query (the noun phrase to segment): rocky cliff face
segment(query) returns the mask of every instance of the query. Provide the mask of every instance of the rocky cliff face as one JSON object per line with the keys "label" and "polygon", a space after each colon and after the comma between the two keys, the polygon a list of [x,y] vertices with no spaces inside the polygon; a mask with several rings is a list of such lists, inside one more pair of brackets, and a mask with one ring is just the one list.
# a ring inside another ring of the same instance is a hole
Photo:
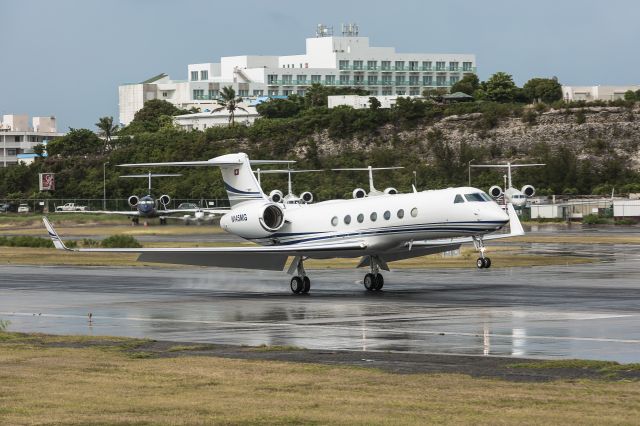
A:
{"label": "rocky cliff face", "polygon": [[[421,125],[411,130],[398,132],[392,125],[383,127],[376,136],[368,137],[356,136],[347,140],[330,138],[327,133],[315,134],[312,138],[316,143],[320,155],[335,155],[345,151],[360,150],[370,150],[376,147],[396,147],[416,155],[417,159],[428,162],[433,158],[429,143],[434,136],[447,144],[454,150],[459,150],[463,146],[489,148],[495,160],[513,160],[531,155],[531,149],[542,142],[553,148],[563,145],[570,147],[579,158],[588,158],[594,161],[610,156],[614,152],[627,160],[630,167],[640,171],[640,111],[617,107],[587,107],[587,108],[564,110],[552,110],[536,114],[527,124],[522,117],[513,117],[501,118],[494,127],[488,129],[481,113],[446,117],[435,123],[427,125]],[[306,146],[302,143],[296,149],[300,155],[304,155]]]}

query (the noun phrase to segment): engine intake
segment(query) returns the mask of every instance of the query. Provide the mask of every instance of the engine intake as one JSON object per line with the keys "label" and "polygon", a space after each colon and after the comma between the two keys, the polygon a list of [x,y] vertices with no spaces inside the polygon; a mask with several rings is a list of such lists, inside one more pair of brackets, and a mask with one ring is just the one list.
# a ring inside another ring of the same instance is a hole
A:
{"label": "engine intake", "polygon": [[260,222],[264,229],[270,232],[274,232],[278,230],[283,226],[284,222],[284,214],[280,207],[273,205],[267,205],[264,209],[260,218]]}
{"label": "engine intake", "polygon": [[354,199],[357,199],[366,197],[367,194],[365,190],[361,188],[355,188],[352,194]]}
{"label": "engine intake", "polygon": [[284,211],[278,204],[272,203],[253,202],[249,203],[243,203],[233,209],[221,218],[220,223],[222,228],[243,238],[253,239],[254,238],[268,238],[275,232],[279,230],[285,225]]}
{"label": "engine intake", "polygon": [[521,192],[527,197],[533,197],[535,194],[535,188],[531,185],[526,185],[522,187]]}
{"label": "engine intake", "polygon": [[162,195],[159,199],[159,202],[166,208],[169,204],[171,201],[171,200],[170,196],[166,195]]}
{"label": "engine intake", "polygon": [[300,196],[301,200],[305,203],[312,203],[314,198],[313,199],[313,194],[310,192],[303,192]]}
{"label": "engine intake", "polygon": [[128,204],[132,207],[136,207],[139,201],[139,197],[134,195],[128,198]]}
{"label": "engine intake", "polygon": [[386,194],[389,195],[393,195],[398,194],[398,190],[397,189],[392,187],[389,187],[384,190],[385,195]]}
{"label": "engine intake", "polygon": [[270,192],[269,199],[273,202],[277,203],[281,203],[283,200],[283,193],[279,190],[274,190]]}
{"label": "engine intake", "polygon": [[503,195],[503,190],[498,186],[492,186],[489,190],[490,195],[494,198],[497,198]]}

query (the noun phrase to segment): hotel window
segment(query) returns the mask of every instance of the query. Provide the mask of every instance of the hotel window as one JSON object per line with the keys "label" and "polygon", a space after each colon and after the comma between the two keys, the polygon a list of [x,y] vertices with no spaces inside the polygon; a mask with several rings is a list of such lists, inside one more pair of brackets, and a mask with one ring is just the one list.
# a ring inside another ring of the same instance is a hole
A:
{"label": "hotel window", "polygon": [[213,89],[209,89],[208,91],[209,99],[214,99],[218,96],[219,92],[218,90]]}
{"label": "hotel window", "polygon": [[396,91],[396,95],[403,96],[407,93],[406,92],[404,89],[400,89]]}
{"label": "hotel window", "polygon": [[253,96],[263,96],[264,91],[259,89],[255,89],[254,91],[253,89]]}
{"label": "hotel window", "polygon": [[382,78],[382,84],[384,85],[388,85],[392,83],[391,75],[383,75]]}
{"label": "hotel window", "polygon": [[369,70],[373,70],[377,69],[377,61],[367,61],[367,69]]}
{"label": "hotel window", "polygon": [[368,84],[371,85],[376,85],[378,81],[378,77],[376,76],[368,76]]}
{"label": "hotel window", "polygon": [[245,89],[243,90],[238,90],[238,95],[241,97],[247,97],[249,94],[249,90]]}
{"label": "hotel window", "polygon": [[267,77],[268,84],[277,84],[278,76],[279,75],[268,75]]}
{"label": "hotel window", "polygon": [[459,77],[457,76],[451,76],[450,79],[450,84],[452,85],[456,84],[459,80]]}
{"label": "hotel window", "polygon": [[340,75],[340,85],[348,85],[349,83],[349,75]]}
{"label": "hotel window", "polygon": [[428,71],[430,71],[432,67],[432,62],[430,61],[424,61],[423,60],[422,65],[423,70]]}
{"label": "hotel window", "polygon": [[459,67],[459,62],[449,62],[449,70],[452,71],[458,71]]}
{"label": "hotel window", "polygon": [[191,71],[191,80],[193,81],[197,81],[198,79],[198,71]]}
{"label": "hotel window", "polygon": [[436,83],[437,86],[445,86],[446,84],[446,76],[437,76]]}
{"label": "hotel window", "polygon": [[208,71],[206,70],[201,70],[200,73],[200,80],[208,80]]}
{"label": "hotel window", "polygon": [[395,69],[396,71],[400,71],[404,70],[404,61],[395,61]]}
{"label": "hotel window", "polygon": [[412,86],[418,86],[419,84],[419,76],[410,76],[409,79],[409,84]]}
{"label": "hotel window", "polygon": [[396,76],[395,81],[396,85],[402,85],[406,84],[405,80],[405,76]]}
{"label": "hotel window", "polygon": [[355,77],[354,75],[354,84],[357,85],[363,85],[364,83],[364,76],[360,75],[356,75]]}
{"label": "hotel window", "polygon": [[383,88],[381,92],[382,94],[382,96],[391,96],[392,94],[392,90],[389,88]]}
{"label": "hotel window", "polygon": [[417,61],[410,61],[409,64],[409,69],[413,71],[417,71],[419,66]]}
{"label": "hotel window", "polygon": [[373,96],[377,96],[378,94],[378,90],[376,89],[372,89],[368,90],[369,95]]}
{"label": "hotel window", "polygon": [[297,84],[303,84],[303,85],[307,84],[307,76],[305,75],[297,75]]}
{"label": "hotel window", "polygon": [[299,90],[297,90],[297,95],[300,96],[304,96],[305,94],[305,90],[303,89]]}
{"label": "hotel window", "polygon": [[445,64],[447,64],[443,61],[439,61],[437,62],[436,63],[436,70],[439,71],[444,71],[445,69]]}
{"label": "hotel window", "polygon": [[282,78],[282,83],[285,84],[291,85],[292,83],[292,75],[283,75]]}
{"label": "hotel window", "polygon": [[418,88],[410,88],[409,93],[410,96],[419,96],[420,94],[420,89]]}
{"label": "hotel window", "polygon": [[193,99],[195,100],[199,100],[204,98],[204,90],[202,89],[194,89],[193,92]]}
{"label": "hotel window", "polygon": [[472,62],[463,62],[463,71],[472,71]]}
{"label": "hotel window", "polygon": [[427,86],[431,86],[433,82],[433,80],[432,76],[423,76],[423,85]]}
{"label": "hotel window", "polygon": [[293,90],[285,90],[287,89],[283,90],[283,94],[284,96],[288,96],[292,94],[293,94]]}
{"label": "hotel window", "polygon": [[272,89],[268,90],[268,96],[279,96],[279,91],[276,89]]}
{"label": "hotel window", "polygon": [[14,148],[9,148],[5,151],[7,152],[7,156],[16,156],[17,154],[17,150]]}
{"label": "hotel window", "polygon": [[321,75],[312,75],[311,78],[311,83],[320,83],[321,81]]}
{"label": "hotel window", "polygon": [[325,78],[325,83],[328,85],[334,85],[335,83],[335,75],[326,75]]}
{"label": "hotel window", "polygon": [[168,95],[168,92],[164,91],[163,93],[162,91],[162,96],[165,97],[169,96]]}
{"label": "hotel window", "polygon": [[353,69],[356,70],[362,70],[363,68],[363,61],[361,60],[355,60],[353,63]]}
{"label": "hotel window", "polygon": [[20,136],[15,136],[14,139],[15,142],[20,142],[22,137]]}
{"label": "hotel window", "polygon": [[339,69],[341,70],[345,70],[349,69],[349,61],[347,60],[340,60],[339,63]]}
{"label": "hotel window", "polygon": [[384,70],[390,70],[391,68],[391,61],[381,61],[381,69]]}

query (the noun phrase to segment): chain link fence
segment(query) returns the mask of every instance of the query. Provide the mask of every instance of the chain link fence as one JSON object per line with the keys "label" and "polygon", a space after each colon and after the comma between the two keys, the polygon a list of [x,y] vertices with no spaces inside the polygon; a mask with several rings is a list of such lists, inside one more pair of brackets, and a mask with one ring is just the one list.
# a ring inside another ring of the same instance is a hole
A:
{"label": "chain link fence", "polygon": [[[86,210],[93,211],[105,210],[114,211],[120,211],[135,210],[129,204],[127,199],[104,199],[68,198],[60,198],[58,199],[9,199],[0,200],[0,211],[5,212],[17,212],[20,206],[27,206],[29,212],[44,213],[55,212],[57,207],[63,206],[68,203],[73,203],[77,206],[86,207]],[[229,203],[228,199],[223,199],[213,198],[211,199],[172,199],[166,207],[168,209],[177,209],[182,204],[188,203],[204,208],[222,208],[229,207]]]}

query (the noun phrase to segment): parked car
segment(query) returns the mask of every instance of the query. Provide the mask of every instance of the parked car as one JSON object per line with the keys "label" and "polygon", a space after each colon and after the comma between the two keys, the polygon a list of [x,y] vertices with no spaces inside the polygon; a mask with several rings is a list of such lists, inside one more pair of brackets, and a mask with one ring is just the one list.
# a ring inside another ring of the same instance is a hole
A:
{"label": "parked car", "polygon": [[5,213],[10,212],[14,212],[17,210],[17,206],[15,204],[11,203],[5,203],[1,205],[0,206],[0,212]]}
{"label": "parked car", "polygon": [[30,208],[28,205],[28,204],[23,203],[21,204],[20,204],[17,210],[18,213],[28,213],[30,212]]}
{"label": "parked car", "polygon": [[57,206],[56,209],[57,212],[80,211],[86,211],[87,207],[86,206],[82,206],[75,203],[67,203],[62,206]]}
{"label": "parked car", "polygon": [[199,209],[199,207],[197,204],[193,203],[185,202],[186,203],[181,203],[178,207],[178,209]]}

